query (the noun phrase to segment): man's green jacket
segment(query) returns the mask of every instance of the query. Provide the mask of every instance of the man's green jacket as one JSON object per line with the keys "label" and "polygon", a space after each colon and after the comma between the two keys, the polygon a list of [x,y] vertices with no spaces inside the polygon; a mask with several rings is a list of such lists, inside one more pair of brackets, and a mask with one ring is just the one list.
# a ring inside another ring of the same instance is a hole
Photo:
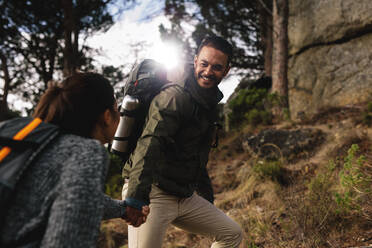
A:
{"label": "man's green jacket", "polygon": [[[217,87],[206,90],[197,85],[192,70],[180,83],[166,88],[154,98],[150,106],[143,132],[137,143],[136,148],[125,165],[123,171],[123,178],[129,178],[129,185],[126,200],[129,205],[140,205],[149,204],[149,195],[152,183],[170,194],[182,197],[190,197],[195,190],[203,197],[212,203],[214,199],[212,187],[206,168],[209,153],[215,129],[214,124],[217,119],[217,103],[224,97]],[[207,99],[202,98],[208,93]]]}

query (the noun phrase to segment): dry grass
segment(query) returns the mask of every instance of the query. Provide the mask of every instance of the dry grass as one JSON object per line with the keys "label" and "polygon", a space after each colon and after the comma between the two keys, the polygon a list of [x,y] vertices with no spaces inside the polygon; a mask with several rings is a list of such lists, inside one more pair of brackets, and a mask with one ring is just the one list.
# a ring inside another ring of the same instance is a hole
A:
{"label": "dry grass", "polygon": [[98,241],[97,247],[104,248],[115,248],[122,247],[124,248],[127,243],[128,232],[127,231],[127,225],[125,221],[121,219],[112,219],[110,220],[102,221],[100,229],[100,235]]}
{"label": "dry grass", "polygon": [[[240,138],[245,134],[254,132],[251,127],[234,133],[229,136],[225,134],[225,138],[221,142],[220,147],[211,153],[210,162],[208,166],[216,194],[215,204],[239,223],[244,231],[244,241],[240,248],[279,248],[348,247],[366,246],[372,243],[372,205],[372,195],[368,194],[358,198],[359,210],[339,211],[339,206],[335,200],[335,192],[342,192],[339,173],[343,169],[344,158],[352,144],[358,144],[360,148],[358,155],[365,155],[365,165],[362,172],[372,177],[372,129],[361,125],[356,127],[353,118],[358,114],[353,110],[350,115],[344,110],[339,114],[335,115],[328,121],[325,114],[312,122],[310,126],[303,127],[321,129],[326,135],[326,140],[313,156],[288,164],[278,157],[284,170],[286,184],[267,176],[263,176],[253,168],[260,161],[254,153],[242,152]],[[170,227],[167,234],[163,247],[172,248],[206,248],[211,246],[211,240]],[[110,246],[110,240],[105,247],[121,247],[119,246]],[[331,167],[329,160],[335,161]],[[289,124],[284,128],[292,128]],[[302,124],[296,124],[297,129]],[[113,241],[115,235],[111,234]]]}

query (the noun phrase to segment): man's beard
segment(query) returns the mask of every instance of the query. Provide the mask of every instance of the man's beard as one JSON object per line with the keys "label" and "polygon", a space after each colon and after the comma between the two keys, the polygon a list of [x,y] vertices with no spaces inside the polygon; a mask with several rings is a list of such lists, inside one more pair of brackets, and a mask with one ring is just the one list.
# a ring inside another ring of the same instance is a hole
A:
{"label": "man's beard", "polygon": [[199,73],[198,73],[196,77],[199,81],[199,79],[206,80],[208,80],[216,86],[218,85],[219,81],[216,77],[212,75],[210,76],[205,76],[201,75],[204,73],[201,72]]}

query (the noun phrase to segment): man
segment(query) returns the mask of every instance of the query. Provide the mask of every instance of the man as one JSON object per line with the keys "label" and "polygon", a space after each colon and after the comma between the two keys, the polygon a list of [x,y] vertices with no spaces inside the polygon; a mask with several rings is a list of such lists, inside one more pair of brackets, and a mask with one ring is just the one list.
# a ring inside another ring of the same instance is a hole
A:
{"label": "man", "polygon": [[165,89],[154,98],[149,109],[148,118],[136,148],[124,168],[123,175],[127,182],[123,188],[123,195],[127,203],[127,220],[135,226],[138,220],[144,221],[140,210],[142,206],[150,204],[150,213],[145,224],[137,228],[130,226],[128,231],[129,235],[129,248],[161,248],[163,239],[169,224],[190,232],[204,235],[214,239],[213,248],[222,247],[229,248],[238,247],[242,239],[242,231],[238,224],[228,217],[213,205],[214,198],[211,183],[206,168],[209,153],[213,138],[214,124],[217,118],[217,105],[223,96],[217,86],[230,70],[229,64],[232,54],[232,47],[227,41],[220,37],[206,37],[200,45],[194,60],[194,68],[186,72],[183,80],[176,86],[171,86]]}

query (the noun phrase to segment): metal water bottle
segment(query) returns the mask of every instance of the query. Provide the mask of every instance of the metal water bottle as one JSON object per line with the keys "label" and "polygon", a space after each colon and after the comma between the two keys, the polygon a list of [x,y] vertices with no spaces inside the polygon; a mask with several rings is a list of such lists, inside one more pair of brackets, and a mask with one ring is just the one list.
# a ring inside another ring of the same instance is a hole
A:
{"label": "metal water bottle", "polygon": [[128,95],[126,95],[123,100],[121,105],[120,112],[120,119],[118,127],[115,134],[113,142],[111,147],[111,151],[115,154],[119,155],[123,160],[127,160],[130,154],[131,150],[130,150],[132,145],[130,140],[134,130],[136,123],[136,112],[140,106],[140,102],[138,98]]}

